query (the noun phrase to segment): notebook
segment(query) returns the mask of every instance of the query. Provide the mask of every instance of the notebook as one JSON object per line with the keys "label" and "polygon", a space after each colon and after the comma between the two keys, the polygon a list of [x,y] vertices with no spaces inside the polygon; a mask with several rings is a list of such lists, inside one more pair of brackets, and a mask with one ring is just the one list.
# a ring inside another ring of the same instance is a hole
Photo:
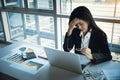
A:
{"label": "notebook", "polygon": [[69,52],[61,51],[56,49],[52,49],[50,48],[44,47],[44,49],[46,53],[49,63],[53,66],[54,66],[67,70],[77,73],[82,74],[82,70],[80,62],[80,58],[78,54],[71,53]]}

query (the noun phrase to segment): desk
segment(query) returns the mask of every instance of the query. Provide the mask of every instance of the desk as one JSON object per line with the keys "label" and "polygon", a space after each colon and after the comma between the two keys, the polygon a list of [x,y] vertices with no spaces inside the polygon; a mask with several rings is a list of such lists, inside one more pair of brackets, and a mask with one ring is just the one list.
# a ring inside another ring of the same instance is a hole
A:
{"label": "desk", "polygon": [[[84,80],[83,76],[80,75],[69,71],[65,70],[55,67],[51,66],[47,60],[40,58],[39,57],[39,61],[43,64],[44,64],[44,66],[38,70],[38,72],[34,74],[31,73],[26,71],[26,68],[24,71],[24,69],[22,70],[18,68],[12,67],[11,66],[12,63],[1,60],[0,61],[0,72],[6,74],[15,78],[19,80]],[[83,71],[87,69],[94,70],[92,69],[97,70],[101,70],[105,68],[112,68],[117,67],[115,68],[120,68],[120,64],[115,63],[111,61],[107,61],[109,62],[106,62],[99,64],[94,65],[92,64],[87,65],[83,70]],[[32,46],[32,45],[22,42],[23,43],[19,42],[18,43],[12,44],[4,48],[0,49],[0,58],[2,58],[7,55],[10,54],[12,49],[14,49],[14,48],[19,46],[22,45]],[[35,46],[34,44],[34,47],[39,48],[40,48],[42,47],[37,45]],[[20,67],[22,66],[16,64],[15,66]]]}

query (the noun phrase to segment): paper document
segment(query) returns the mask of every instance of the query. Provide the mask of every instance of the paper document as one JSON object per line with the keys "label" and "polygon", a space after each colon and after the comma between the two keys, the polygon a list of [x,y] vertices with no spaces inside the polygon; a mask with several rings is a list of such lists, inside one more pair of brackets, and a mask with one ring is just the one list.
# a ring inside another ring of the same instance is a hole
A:
{"label": "paper document", "polygon": [[28,60],[24,62],[21,64],[11,64],[10,67],[12,67],[26,72],[33,74],[35,74],[47,64],[47,62],[42,61],[38,59],[30,59],[32,60]]}

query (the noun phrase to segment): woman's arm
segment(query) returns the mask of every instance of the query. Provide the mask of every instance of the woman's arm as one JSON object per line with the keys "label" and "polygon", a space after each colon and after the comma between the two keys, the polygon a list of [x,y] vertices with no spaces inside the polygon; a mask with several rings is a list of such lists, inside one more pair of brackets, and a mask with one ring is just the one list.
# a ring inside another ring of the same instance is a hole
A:
{"label": "woman's arm", "polygon": [[107,61],[112,59],[111,53],[109,48],[106,34],[103,32],[102,34],[98,35],[99,37],[99,41],[96,42],[98,42],[99,50],[98,52],[92,54],[94,59],[90,61],[92,61],[94,63],[99,63]]}
{"label": "woman's arm", "polygon": [[63,50],[68,52],[73,48],[74,44],[74,37],[73,33],[69,36],[68,37],[67,32],[64,39],[63,49],[65,49]]}
{"label": "woman's arm", "polygon": [[64,51],[68,51],[69,52],[73,47],[75,43],[74,41],[76,41],[74,39],[76,38],[74,38],[76,33],[75,29],[75,25],[76,25],[81,21],[77,18],[75,18],[70,22],[69,27],[66,33],[63,46]]}

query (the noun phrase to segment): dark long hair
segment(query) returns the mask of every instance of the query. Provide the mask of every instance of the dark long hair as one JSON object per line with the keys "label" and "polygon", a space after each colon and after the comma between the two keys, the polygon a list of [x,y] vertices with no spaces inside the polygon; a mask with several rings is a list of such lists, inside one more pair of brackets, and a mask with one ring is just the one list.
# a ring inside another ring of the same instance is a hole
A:
{"label": "dark long hair", "polygon": [[87,7],[83,6],[78,6],[80,7],[75,8],[72,12],[69,19],[69,25],[71,21],[75,18],[81,19],[85,21],[89,22],[89,26],[88,29],[92,28],[93,29],[97,29],[101,30],[96,24],[90,11]]}

